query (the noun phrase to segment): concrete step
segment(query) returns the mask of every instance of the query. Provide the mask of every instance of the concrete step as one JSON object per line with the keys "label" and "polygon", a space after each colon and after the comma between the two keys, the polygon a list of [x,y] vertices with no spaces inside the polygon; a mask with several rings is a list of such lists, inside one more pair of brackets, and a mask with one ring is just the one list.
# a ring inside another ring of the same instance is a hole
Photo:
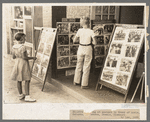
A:
{"label": "concrete step", "polygon": [[56,87],[66,92],[70,95],[77,99],[78,100],[82,102],[80,103],[95,103],[95,102],[80,94],[74,90],[68,87],[56,80],[52,78],[50,82],[48,83],[50,83]]}

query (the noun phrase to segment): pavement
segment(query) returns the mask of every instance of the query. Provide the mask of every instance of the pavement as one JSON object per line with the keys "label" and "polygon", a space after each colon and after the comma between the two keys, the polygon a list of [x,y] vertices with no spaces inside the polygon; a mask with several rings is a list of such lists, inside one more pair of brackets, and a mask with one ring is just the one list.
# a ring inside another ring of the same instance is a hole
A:
{"label": "pavement", "polygon": [[[117,92],[108,88],[104,87],[102,89],[98,89],[98,91],[95,91],[96,84],[97,82],[98,74],[95,73],[90,75],[90,81],[89,83],[90,89],[81,89],[81,85],[74,86],[72,82],[73,80],[73,76],[58,76],[60,77],[53,79],[53,77],[50,81],[48,78],[43,91],[41,91],[43,84],[43,83],[32,78],[31,80],[30,87],[30,96],[36,99],[36,103],[124,103],[124,95]],[[10,79],[10,75],[14,64],[14,60],[13,60],[11,55],[5,55],[3,58],[3,102],[7,104],[12,103],[25,103],[24,99],[23,101],[18,99],[17,82]],[[145,100],[140,101],[139,98],[140,93],[138,91],[135,97],[133,102],[136,103],[143,103],[144,101]],[[133,92],[135,88],[131,87],[131,89],[127,98],[127,103],[130,103],[131,98],[133,94]],[[23,83],[23,93],[24,91],[24,81]]]}
{"label": "pavement", "polygon": [[[43,84],[43,83],[33,79],[32,77],[30,85],[30,96],[35,99],[36,99],[36,103],[80,103],[81,101],[75,98],[69,94],[64,91],[61,90],[53,85],[49,83],[46,83],[44,89],[44,91],[41,91]],[[15,60],[11,59],[11,55],[8,55],[3,57],[3,83],[2,81],[3,88],[3,103],[6,104],[27,103],[23,100],[19,100],[18,97],[17,82],[12,80],[11,81],[10,75],[14,65],[14,61]],[[24,81],[23,83],[23,93],[24,91]]]}

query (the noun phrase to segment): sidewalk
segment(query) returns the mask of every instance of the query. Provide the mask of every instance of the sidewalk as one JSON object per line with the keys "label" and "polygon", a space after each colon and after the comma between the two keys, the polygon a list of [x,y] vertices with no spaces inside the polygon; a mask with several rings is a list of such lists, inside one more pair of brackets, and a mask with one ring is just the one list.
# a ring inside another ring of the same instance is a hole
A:
{"label": "sidewalk", "polygon": [[[83,102],[73,97],[67,93],[54,86],[49,83],[46,83],[44,88],[44,92],[41,91],[43,84],[40,82],[33,79],[32,78],[30,85],[30,91],[31,97],[35,98],[38,101],[35,103],[79,103]],[[14,60],[12,58],[11,60],[11,55],[7,55],[3,57],[3,83],[2,81],[3,89],[3,100],[4,104],[21,103],[27,103],[23,100],[18,100],[17,82],[10,79],[10,75],[14,64]],[[23,92],[24,90],[24,81],[23,83]]]}
{"label": "sidewalk", "polygon": [[[90,89],[81,89],[80,85],[74,86],[72,82],[73,80],[73,76],[62,76],[56,79],[52,79],[51,81],[46,82],[45,87],[44,85],[44,89],[43,93],[41,90],[43,85],[43,83],[38,81],[34,79],[31,79],[31,83],[30,88],[31,97],[37,99],[37,103],[124,103],[124,95],[117,92],[108,88],[104,87],[101,90],[95,91],[95,85],[97,82],[98,75],[96,74],[92,74],[90,78],[90,82],[89,83]],[[10,75],[14,64],[14,60],[11,57],[11,55],[7,55],[2,59],[4,59],[3,72],[3,92],[4,90],[3,96],[4,100],[3,98],[4,103],[24,103],[23,99],[22,101],[18,100],[18,96],[17,85],[16,81],[14,81],[10,80]],[[139,93],[137,93],[133,102],[136,103],[143,103],[143,101],[140,101],[139,98]],[[135,89],[130,89],[132,90],[128,95],[127,99],[127,103],[130,103],[131,98],[133,94],[133,90]]]}

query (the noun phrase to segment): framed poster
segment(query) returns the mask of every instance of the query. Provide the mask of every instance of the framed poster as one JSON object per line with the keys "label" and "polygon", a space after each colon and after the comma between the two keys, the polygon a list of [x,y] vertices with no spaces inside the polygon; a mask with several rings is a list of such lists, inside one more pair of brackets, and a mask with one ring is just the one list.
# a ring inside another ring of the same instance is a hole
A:
{"label": "framed poster", "polygon": [[77,42],[73,43],[73,40],[77,32],[80,27],[80,23],[78,22],[57,22],[56,26],[57,28],[57,39],[56,43],[57,47],[57,69],[59,69],[72,68],[76,66],[77,60],[77,52],[79,45],[79,38]]}
{"label": "framed poster", "polygon": [[32,12],[32,6],[24,6],[24,16],[27,17],[31,18]]}
{"label": "framed poster", "polygon": [[24,14],[23,8],[24,10],[23,6],[14,6],[14,20],[22,20],[23,22],[23,14],[24,16],[23,12]]}
{"label": "framed poster", "polygon": [[126,94],[127,93],[130,86],[130,82],[131,82],[134,70],[137,62],[141,47],[142,46],[144,37],[145,31],[144,29],[139,29],[131,27],[128,24],[128,27],[116,27],[112,40],[110,47],[108,51],[108,54],[106,58],[104,66],[99,79],[99,82],[102,82],[102,85],[105,85],[115,90],[124,94]]}
{"label": "framed poster", "polygon": [[48,68],[51,55],[54,43],[57,29],[53,28],[42,28],[41,33],[39,39],[40,40],[38,48],[36,55],[36,59],[37,58],[34,63],[32,71],[32,75],[34,79],[35,78],[41,81],[44,81],[45,83],[46,73],[47,75],[47,70]]}

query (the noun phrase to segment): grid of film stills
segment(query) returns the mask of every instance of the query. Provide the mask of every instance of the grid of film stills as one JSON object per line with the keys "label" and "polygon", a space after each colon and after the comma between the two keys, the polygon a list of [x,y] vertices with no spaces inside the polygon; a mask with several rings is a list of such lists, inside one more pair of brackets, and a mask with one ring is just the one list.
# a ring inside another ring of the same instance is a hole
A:
{"label": "grid of film stills", "polygon": [[78,22],[57,22],[57,69],[67,68],[71,67],[75,67],[77,62],[77,52],[79,45],[79,40],[78,42],[73,44],[73,40],[75,35],[80,27],[80,23]]}
{"label": "grid of film stills", "polygon": [[95,34],[95,40],[96,38],[97,45],[94,46],[94,52],[95,64],[95,68],[98,68],[103,66],[104,62],[105,59],[108,52],[109,45],[110,43],[110,39],[114,26],[114,24],[96,24],[94,25],[93,26],[93,30]]}
{"label": "grid of film stills", "polygon": [[43,82],[45,79],[45,78],[47,70],[49,63],[51,53],[55,38],[56,33],[56,29],[43,29],[43,31],[42,31],[39,44],[36,56],[37,58],[34,63],[33,69],[32,71],[32,75],[42,80]]}
{"label": "grid of film stills", "polygon": [[120,87],[124,89],[127,89],[129,83],[137,58],[141,45],[143,41],[144,35],[144,29],[129,29],[121,27],[116,27],[116,28],[109,50],[105,63],[103,71],[102,70],[101,80],[108,82],[112,84]]}

